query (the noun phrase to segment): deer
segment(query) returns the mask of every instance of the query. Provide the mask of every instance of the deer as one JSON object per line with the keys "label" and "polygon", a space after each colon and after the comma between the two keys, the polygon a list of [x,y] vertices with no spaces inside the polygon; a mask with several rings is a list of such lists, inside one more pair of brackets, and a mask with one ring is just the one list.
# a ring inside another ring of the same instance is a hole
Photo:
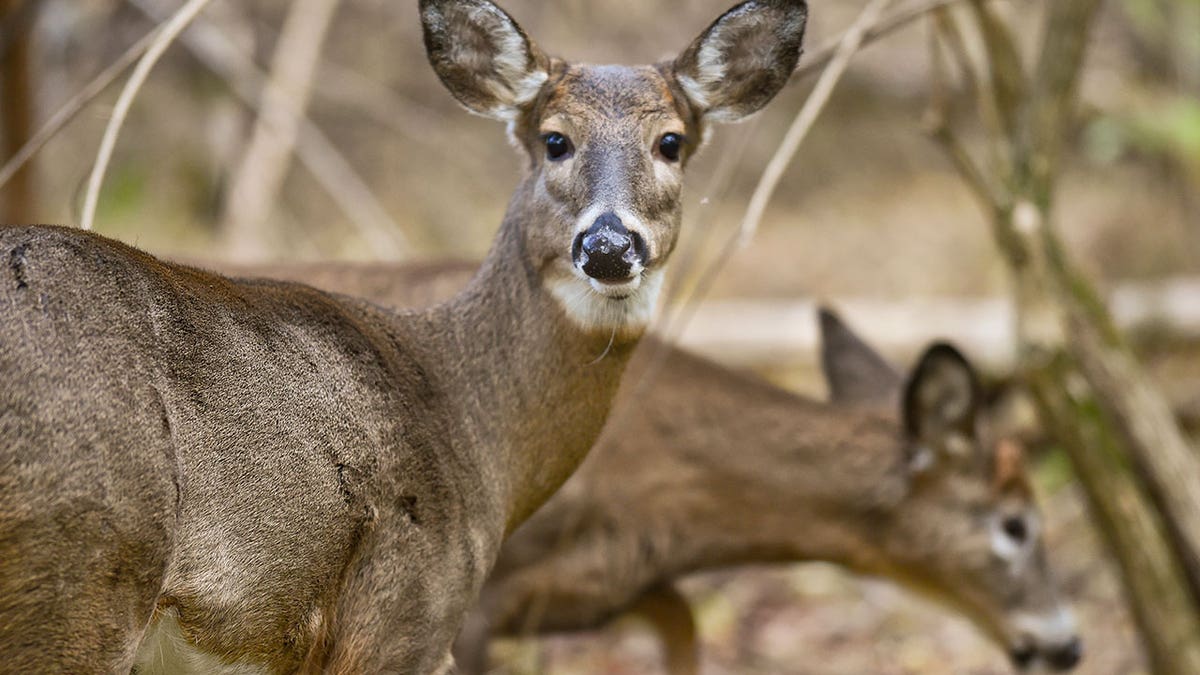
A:
{"label": "deer", "polygon": [[[646,336],[631,360],[611,419],[584,464],[550,500],[507,541],[457,648],[463,673],[485,672],[487,637],[593,630],[626,613],[645,618],[661,639],[671,675],[694,675],[701,667],[696,628],[688,603],[672,582],[691,573],[750,564],[827,561],[864,575],[884,578],[939,601],[970,619],[1023,670],[1041,663],[1057,670],[1071,670],[1083,657],[1076,623],[1047,562],[1042,525],[1020,444],[998,427],[972,365],[951,344],[932,344],[905,378],[830,309],[819,311],[820,360],[831,397],[827,403],[785,391],[754,376],[733,370]],[[235,273],[306,279],[327,290],[362,296],[386,306],[419,305],[453,293],[469,277],[470,262],[452,261],[414,265],[292,264],[233,269]]]}
{"label": "deer", "polygon": [[421,0],[417,5],[428,60],[443,86],[470,111],[504,122],[524,168],[489,253],[467,286],[449,301],[418,310],[395,310],[295,283],[233,279],[162,260],[112,239],[60,226],[0,228],[0,604],[0,665],[15,673],[448,673],[452,642],[496,559],[502,540],[551,495],[580,463],[602,429],[626,365],[656,306],[664,271],[680,229],[682,172],[714,123],[740,120],[764,107],[788,80],[800,55],[808,9],[802,0],[748,0],[721,15],[675,58],[647,66],[578,65],[544,53],[508,13],[489,0]]}

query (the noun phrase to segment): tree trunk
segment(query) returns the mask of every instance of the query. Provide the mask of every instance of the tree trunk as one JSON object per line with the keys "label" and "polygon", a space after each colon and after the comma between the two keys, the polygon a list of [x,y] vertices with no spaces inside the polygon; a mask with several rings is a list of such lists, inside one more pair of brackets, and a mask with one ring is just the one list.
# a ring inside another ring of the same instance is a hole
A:
{"label": "tree trunk", "polygon": [[[0,114],[3,118],[3,141],[0,152],[5,159],[16,154],[33,134],[34,103],[31,82],[31,57],[32,31],[38,4],[37,0],[0,0],[0,62]],[[2,190],[0,201],[0,224],[29,224],[35,220],[35,178],[33,165],[29,164],[14,174]]]}

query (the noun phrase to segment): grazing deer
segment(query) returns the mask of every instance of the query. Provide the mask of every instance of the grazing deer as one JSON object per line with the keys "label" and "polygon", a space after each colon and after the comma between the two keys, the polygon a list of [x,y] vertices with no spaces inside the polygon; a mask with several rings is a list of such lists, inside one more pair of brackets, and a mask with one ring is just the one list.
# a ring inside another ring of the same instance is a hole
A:
{"label": "grazing deer", "polygon": [[[1082,656],[1074,621],[1049,573],[1041,540],[1041,524],[1017,444],[993,436],[972,368],[951,346],[931,346],[904,384],[899,374],[830,312],[821,313],[822,363],[833,403],[817,403],[647,338],[633,360],[611,422],[582,467],[553,498],[505,543],[497,566],[484,589],[480,609],[459,655],[466,672],[481,672],[488,628],[498,634],[589,629],[629,610],[647,617],[664,638],[669,669],[675,675],[699,671],[695,629],[687,603],[670,585],[675,578],[696,571],[750,563],[823,560],[889,579],[944,601],[970,618],[1023,668],[1039,661],[1059,670],[1071,669]],[[252,270],[273,276],[309,279],[322,288],[363,296],[385,305],[410,306],[448,295],[468,279],[468,263],[403,267],[340,265],[279,266]],[[653,367],[644,389],[636,382]]]}
{"label": "grazing deer", "polygon": [[443,83],[469,110],[505,121],[528,163],[491,251],[467,289],[448,302],[420,312],[398,312],[297,284],[232,280],[161,260],[90,233],[50,227],[13,227],[0,230],[0,634],[0,667],[13,672],[136,673],[446,672],[453,640],[507,534],[537,508],[575,469],[601,430],[629,355],[650,318],[679,226],[682,171],[712,120],[734,120],[759,110],[784,85],[798,60],[807,11],[802,0],[750,0],[722,15],[674,61],[640,67],[575,65],[545,55],[504,11],[486,0],[420,0],[419,8],[429,60]]}

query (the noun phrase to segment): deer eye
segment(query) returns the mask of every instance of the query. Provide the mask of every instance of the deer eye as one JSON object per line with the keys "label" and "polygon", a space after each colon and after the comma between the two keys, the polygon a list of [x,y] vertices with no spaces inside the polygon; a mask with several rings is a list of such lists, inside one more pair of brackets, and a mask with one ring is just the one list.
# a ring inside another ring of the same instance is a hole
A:
{"label": "deer eye", "polygon": [[573,152],[573,147],[569,139],[561,133],[551,132],[543,136],[543,141],[546,147],[547,158],[552,161],[559,161],[570,157]]}
{"label": "deer eye", "polygon": [[684,138],[680,135],[675,133],[666,133],[660,139],[658,145],[658,150],[662,157],[668,161],[674,162],[679,160]]}
{"label": "deer eye", "polygon": [[1005,517],[1002,523],[1002,527],[1005,533],[1014,541],[1023,544],[1028,536],[1028,528],[1023,518],[1015,516]]}

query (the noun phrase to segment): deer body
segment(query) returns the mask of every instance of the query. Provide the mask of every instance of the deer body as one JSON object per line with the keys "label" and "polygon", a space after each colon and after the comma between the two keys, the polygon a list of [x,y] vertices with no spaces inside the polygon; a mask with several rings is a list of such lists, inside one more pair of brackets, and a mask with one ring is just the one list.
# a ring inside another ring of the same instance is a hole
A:
{"label": "deer body", "polygon": [[[121,245],[69,230],[5,230],[0,236],[4,250],[22,250],[22,288],[9,283],[8,301],[30,307],[22,322],[5,322],[4,370],[20,385],[4,388],[7,438],[39,440],[41,453],[19,456],[13,489],[4,491],[5,543],[22,535],[10,513],[46,511],[96,528],[89,552],[111,549],[113,563],[147,576],[140,617],[150,608],[172,615],[202,651],[292,670],[314,653],[338,616],[359,617],[364,629],[402,635],[413,625],[446,625],[442,633],[418,638],[448,644],[472,595],[446,593],[451,588],[478,589],[505,531],[553,488],[598,432],[630,346],[617,344],[602,362],[583,367],[606,347],[607,337],[574,334],[548,297],[535,298],[522,274],[504,284],[510,298],[489,297],[501,267],[483,273],[458,302],[404,322],[366,303],[358,304],[291,283],[238,284],[191,270],[160,265]],[[67,570],[49,570],[36,580],[16,568],[5,570],[6,599],[21,599],[16,587],[53,590]],[[405,606],[371,618],[372,595],[385,592],[401,597]],[[100,393],[121,405],[97,417],[85,398]],[[20,490],[25,475],[48,484],[41,494]],[[59,429],[87,429],[80,441],[48,436]],[[511,315],[523,283],[526,302],[544,305]],[[69,368],[46,368],[50,354],[71,355]],[[438,663],[411,663],[402,669],[430,673]],[[538,316],[548,321],[516,326],[513,316]],[[515,373],[505,363],[531,363],[545,364]],[[62,270],[70,270],[87,283],[63,281]],[[380,557],[390,558],[387,571],[374,571]],[[122,559],[135,541],[137,548],[137,559]],[[90,303],[97,293],[108,299],[101,308]],[[81,492],[47,489],[60,482]],[[17,506],[15,498],[46,501]]]}
{"label": "deer body", "polygon": [[0,380],[0,667],[22,672],[436,673],[450,668],[449,646],[497,554],[501,541],[567,478],[599,434],[627,360],[652,313],[663,268],[678,234],[681,172],[710,119],[732,119],[757,110],[785,83],[798,58],[806,9],[796,0],[753,0],[728,11],[676,60],[655,66],[577,66],[543,55],[507,14],[487,0],[423,0],[419,4],[430,63],[452,94],[473,111],[505,120],[529,163],[487,258],[465,290],[446,303],[419,311],[397,311],[290,283],[232,280],[159,260],[96,235],[47,226],[0,230]]}
{"label": "deer body", "polygon": [[[794,394],[648,338],[633,355],[607,427],[582,466],[556,494],[506,541],[480,600],[481,632],[463,641],[467,650],[483,648],[487,635],[592,629],[631,609],[650,618],[662,635],[680,637],[682,644],[666,644],[672,674],[696,673],[698,661],[690,612],[670,583],[688,573],[746,564],[822,560],[893,581],[948,602],[1021,661],[1041,659],[1068,668],[1079,658],[1074,624],[1049,571],[1039,539],[1040,520],[1024,473],[1008,442],[978,437],[975,431],[925,433],[908,429],[897,414],[903,381],[888,364],[829,313],[822,319],[823,363],[834,401],[822,402]],[[322,287],[398,307],[426,302],[466,281],[469,264],[396,268],[337,265],[262,267],[252,271],[287,278],[305,278]],[[947,378],[917,370],[909,387]],[[1004,531],[1016,521],[1025,531],[1020,542]],[[460,661],[481,671],[480,654],[467,654]],[[923,405],[910,399],[906,407],[914,416]]]}

